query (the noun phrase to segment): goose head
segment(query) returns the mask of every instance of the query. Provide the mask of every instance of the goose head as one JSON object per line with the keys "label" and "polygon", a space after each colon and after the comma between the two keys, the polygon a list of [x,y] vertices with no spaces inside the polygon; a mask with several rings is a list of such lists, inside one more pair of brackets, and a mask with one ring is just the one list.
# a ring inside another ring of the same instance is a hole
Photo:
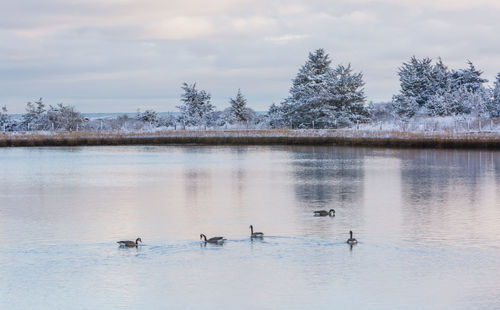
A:
{"label": "goose head", "polygon": [[142,239],[141,238],[137,238],[135,242],[137,245],[139,242],[142,243]]}

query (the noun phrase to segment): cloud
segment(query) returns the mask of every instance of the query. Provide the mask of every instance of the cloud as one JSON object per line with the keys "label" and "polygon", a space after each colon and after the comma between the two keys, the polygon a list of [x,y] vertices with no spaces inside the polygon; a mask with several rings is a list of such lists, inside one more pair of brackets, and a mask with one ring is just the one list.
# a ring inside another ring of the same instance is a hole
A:
{"label": "cloud", "polygon": [[309,36],[308,35],[292,34],[284,34],[286,35],[265,37],[264,40],[279,43],[286,43],[293,40],[300,40],[305,38]]}
{"label": "cloud", "polygon": [[214,25],[208,20],[202,17],[176,16],[176,17],[165,19],[153,24],[146,28],[147,30],[143,36],[147,39],[169,39],[173,40],[194,39],[205,38],[212,35],[215,31]]}
{"label": "cloud", "polygon": [[0,2],[0,105],[7,104],[11,111],[23,112],[25,101],[41,96],[55,102],[70,100],[67,104],[81,104],[80,110],[117,111],[134,111],[137,106],[154,104],[161,110],[176,110],[182,81],[194,82],[211,92],[217,106],[224,107],[237,88],[242,88],[251,106],[258,110],[265,110],[273,102],[278,102],[287,95],[291,80],[305,60],[309,51],[322,47],[328,51],[335,63],[351,63],[354,70],[364,72],[368,100],[389,100],[398,88],[397,67],[412,55],[440,57],[452,67],[464,66],[466,59],[472,59],[491,81],[500,69],[500,41],[496,39],[499,27],[500,2],[484,0],[471,1],[459,0],[290,0],[286,1],[214,0],[209,2],[198,0],[106,0],[19,0]]}

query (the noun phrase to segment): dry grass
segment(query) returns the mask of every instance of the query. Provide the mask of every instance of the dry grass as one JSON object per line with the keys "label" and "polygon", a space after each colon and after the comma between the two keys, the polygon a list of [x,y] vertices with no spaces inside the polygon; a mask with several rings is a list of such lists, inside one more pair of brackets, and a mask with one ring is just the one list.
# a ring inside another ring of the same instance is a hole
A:
{"label": "dry grass", "polygon": [[0,147],[19,146],[23,147],[40,146],[84,146],[107,145],[153,145],[176,144],[227,145],[335,145],[358,146],[389,147],[440,148],[500,149],[500,134],[484,132],[468,133],[438,132],[423,132],[417,133],[394,131],[378,131],[374,132],[351,130],[296,130],[274,129],[272,130],[244,130],[168,131],[149,133],[80,132],[66,132],[50,133],[36,132],[5,134],[0,134]]}

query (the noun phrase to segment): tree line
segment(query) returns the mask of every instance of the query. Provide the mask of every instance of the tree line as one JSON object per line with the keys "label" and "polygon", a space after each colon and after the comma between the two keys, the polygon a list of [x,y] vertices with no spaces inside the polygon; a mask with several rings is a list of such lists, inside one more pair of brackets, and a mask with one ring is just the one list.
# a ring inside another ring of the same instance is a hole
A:
{"label": "tree line", "polygon": [[420,59],[413,57],[399,68],[400,92],[392,97],[392,102],[381,104],[367,104],[364,89],[363,73],[354,72],[350,64],[333,66],[329,56],[322,48],[308,54],[308,58],[293,80],[288,97],[278,104],[273,103],[265,114],[256,112],[248,107],[247,100],[239,88],[234,98],[229,99],[229,107],[219,112],[211,101],[211,94],[205,90],[198,89],[196,84],[183,83],[178,115],[170,114],[161,117],[155,110],[138,111],[134,119],[125,115],[103,125],[103,121],[92,123],[72,106],[61,104],[46,106],[41,99],[27,103],[25,112],[20,119],[12,119],[5,106],[0,109],[0,129],[8,131],[55,130],[101,130],[128,127],[129,130],[162,127],[186,128],[242,126],[249,128],[331,128],[348,127],[356,124],[376,121],[382,118],[397,120],[407,120],[418,117],[464,116],[484,117],[500,117],[500,72],[497,76],[493,88],[485,86],[488,81],[482,77],[482,71],[477,69],[470,60],[466,68],[456,70],[448,68],[439,57],[436,62],[427,57]]}

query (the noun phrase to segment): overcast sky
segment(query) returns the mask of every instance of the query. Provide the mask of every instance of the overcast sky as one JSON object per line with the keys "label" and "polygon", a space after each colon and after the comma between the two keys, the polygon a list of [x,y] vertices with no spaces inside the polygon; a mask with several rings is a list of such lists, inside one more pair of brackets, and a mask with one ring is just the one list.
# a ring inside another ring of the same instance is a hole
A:
{"label": "overcast sky", "polygon": [[0,0],[0,105],[6,105],[12,113],[24,112],[25,102],[43,97],[47,104],[64,103],[74,105],[82,112],[132,112],[139,108],[152,108],[159,111],[176,111],[183,82],[194,83],[211,93],[215,104],[220,108],[227,107],[229,97],[234,96],[239,87],[247,97],[250,107],[265,111],[272,102],[278,103],[287,96],[291,80],[307,57],[308,52],[322,47],[329,53],[335,64],[352,64],[354,70],[364,72],[367,100],[388,101],[398,90],[397,67],[412,56],[442,57],[445,63],[454,68],[465,67],[467,59],[471,59],[490,81],[500,72],[500,0],[333,0],[329,1],[297,0],[276,1],[211,0]]}

